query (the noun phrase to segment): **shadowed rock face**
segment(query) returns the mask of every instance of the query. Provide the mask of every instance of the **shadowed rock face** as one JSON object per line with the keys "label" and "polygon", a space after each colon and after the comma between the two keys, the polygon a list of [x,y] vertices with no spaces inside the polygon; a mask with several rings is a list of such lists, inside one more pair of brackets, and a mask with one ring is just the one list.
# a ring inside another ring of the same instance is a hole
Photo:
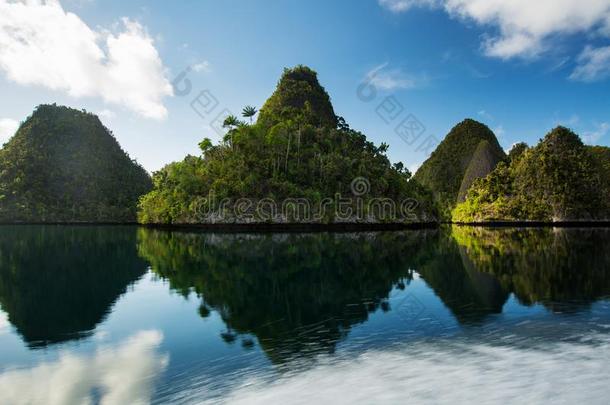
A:
{"label": "shadowed rock face", "polygon": [[459,190],[457,202],[460,203],[465,201],[468,190],[476,179],[485,177],[494,170],[498,163],[502,161],[505,157],[504,153],[500,153],[498,149],[493,147],[487,140],[483,140],[479,144],[466,170]]}
{"label": "shadowed rock face", "polygon": [[2,226],[0,230],[0,306],[8,315],[8,319],[30,347],[44,347],[48,345],[88,336],[104,318],[118,298],[126,291],[128,286],[140,278],[147,270],[147,264],[138,257],[136,247],[136,229],[132,227],[97,227],[33,226]]}

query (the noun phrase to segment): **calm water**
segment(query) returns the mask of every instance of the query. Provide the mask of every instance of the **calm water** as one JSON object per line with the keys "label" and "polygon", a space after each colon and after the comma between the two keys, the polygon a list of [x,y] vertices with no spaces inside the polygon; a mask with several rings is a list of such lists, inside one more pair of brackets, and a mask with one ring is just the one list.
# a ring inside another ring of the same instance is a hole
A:
{"label": "calm water", "polygon": [[610,386],[610,230],[505,229],[489,230],[466,228],[403,232],[336,234],[213,234],[158,231],[129,227],[0,226],[0,404],[275,403],[479,403],[608,403]]}

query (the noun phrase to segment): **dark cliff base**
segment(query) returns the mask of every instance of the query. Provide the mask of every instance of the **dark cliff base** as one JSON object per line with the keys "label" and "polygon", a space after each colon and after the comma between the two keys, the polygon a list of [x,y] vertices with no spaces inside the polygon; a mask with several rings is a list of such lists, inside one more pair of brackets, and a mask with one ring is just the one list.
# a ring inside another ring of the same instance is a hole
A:
{"label": "dark cliff base", "polygon": [[610,227],[610,221],[569,221],[555,222],[533,221],[505,221],[483,222],[464,223],[460,222],[447,222],[444,224],[451,224],[461,226],[487,227],[491,228],[512,227],[554,227],[577,228],[600,227]]}
{"label": "dark cliff base", "polygon": [[371,224],[359,223],[334,223],[330,224],[310,223],[265,223],[243,224],[144,224],[134,223],[92,222],[17,222],[10,223],[5,222],[0,222],[0,226],[5,225],[21,225],[25,226],[32,225],[71,226],[140,226],[153,229],[172,230],[195,230],[205,232],[216,232],[220,233],[233,232],[245,233],[254,232],[332,232],[356,232],[379,231],[391,231],[425,229],[432,229],[437,228],[440,224],[435,222],[421,223],[375,223]]}
{"label": "dark cliff base", "polygon": [[342,223],[324,224],[314,223],[310,224],[294,223],[281,224],[277,223],[257,223],[255,224],[147,224],[142,226],[150,228],[172,230],[197,230],[209,232],[297,232],[355,232],[378,231],[392,231],[420,229],[431,229],[439,227],[439,223],[414,223],[408,224],[398,223],[376,224],[352,223]]}

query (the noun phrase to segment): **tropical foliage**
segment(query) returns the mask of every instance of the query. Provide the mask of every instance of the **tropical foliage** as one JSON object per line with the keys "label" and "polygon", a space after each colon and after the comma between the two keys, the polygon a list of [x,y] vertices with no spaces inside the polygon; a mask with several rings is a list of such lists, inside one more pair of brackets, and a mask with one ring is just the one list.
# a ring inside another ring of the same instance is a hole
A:
{"label": "tropical foliage", "polygon": [[511,151],[509,161],[500,163],[496,169],[486,178],[477,180],[470,189],[465,202],[457,206],[453,213],[453,220],[461,222],[510,221],[556,221],[608,219],[610,215],[610,200],[608,196],[609,161],[607,148],[591,148],[584,145],[578,136],[565,127],[558,127],[553,130],[535,147],[529,149],[517,144],[518,150]]}
{"label": "tropical foliage", "polygon": [[[319,83],[315,72],[304,66],[284,70],[276,90],[261,109],[255,124],[244,123],[231,116],[224,121],[228,131],[221,143],[215,144],[205,138],[200,144],[201,156],[188,156],[182,161],[169,164],[153,176],[154,190],[141,199],[139,217],[143,223],[191,223],[212,221],[207,217],[202,217],[201,211],[220,213],[220,221],[227,220],[225,215],[238,199],[271,199],[280,202],[290,199],[305,199],[315,207],[326,198],[334,199],[338,193],[343,197],[354,197],[351,188],[353,179],[362,178],[369,182],[363,199],[382,197],[391,199],[399,203],[407,198],[418,201],[417,219],[423,221],[434,220],[434,210],[429,193],[412,179],[402,163],[392,165],[386,155],[388,145],[375,146],[360,132],[350,129],[343,119],[336,116],[327,93]],[[320,221],[333,223],[335,210],[333,206]],[[250,118],[257,112],[254,107],[245,107],[243,116]],[[226,198],[230,204],[221,204]]]}
{"label": "tropical foliage", "polygon": [[465,197],[465,192],[476,178],[486,176],[501,160],[505,159],[505,154],[492,131],[483,124],[471,119],[466,119],[454,127],[431,155],[422,165],[413,178],[430,189],[441,208],[443,218],[450,219],[450,211],[455,207],[459,197]]}
{"label": "tropical foliage", "polygon": [[94,114],[54,105],[40,105],[20,127],[14,137],[0,149],[0,222],[132,222],[136,220],[136,205],[140,196],[151,189],[151,181],[146,171],[123,151],[112,134]]}

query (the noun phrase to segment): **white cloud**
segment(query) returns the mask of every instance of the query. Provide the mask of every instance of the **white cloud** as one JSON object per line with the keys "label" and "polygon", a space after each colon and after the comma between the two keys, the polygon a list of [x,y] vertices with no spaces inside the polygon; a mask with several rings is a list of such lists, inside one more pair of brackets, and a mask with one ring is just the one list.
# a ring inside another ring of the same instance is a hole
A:
{"label": "white cloud", "polygon": [[109,120],[111,120],[116,117],[116,113],[114,111],[107,109],[103,109],[105,110],[102,110],[97,113],[98,117]]}
{"label": "white cloud", "polygon": [[374,68],[367,73],[365,78],[366,82],[381,90],[389,90],[408,89],[416,87],[418,81],[403,72],[399,69],[387,69],[388,63],[385,63]]}
{"label": "white cloud", "polygon": [[414,7],[430,6],[434,6],[438,4],[438,0],[379,0],[379,4],[393,12],[402,12]]}
{"label": "white cloud", "polygon": [[15,120],[11,119],[3,118],[5,119],[0,119],[0,147],[4,143],[8,141],[16,132],[19,126],[19,122]]}
{"label": "white cloud", "polygon": [[607,134],[610,130],[610,123],[606,122],[602,122],[601,124],[598,124],[596,129],[592,131],[588,131],[584,133],[582,137],[584,143],[589,144],[597,144],[599,140]]}
{"label": "white cloud", "polygon": [[479,112],[478,110],[478,115],[485,119],[489,121],[493,121],[494,119],[494,117],[490,113],[485,110],[480,110]]}
{"label": "white cloud", "polygon": [[517,57],[532,57],[540,55],[551,46],[552,38],[561,35],[580,33],[592,33],[610,36],[610,0],[451,0],[425,1],[391,0],[378,0],[381,5],[395,12],[401,12],[416,6],[441,7],[453,17],[475,22],[480,25],[493,28],[482,45],[485,53],[489,56],[505,59]]}
{"label": "white cloud", "polygon": [[581,121],[580,117],[578,115],[574,114],[567,118],[558,116],[556,113],[555,116],[552,121],[552,126],[565,126],[571,128],[573,128],[579,125]]}
{"label": "white cloud", "polygon": [[499,125],[493,129],[494,134],[498,137],[496,138],[503,138],[506,132],[502,125]]}
{"label": "white cloud", "polygon": [[193,65],[192,67],[193,71],[194,71],[198,73],[207,73],[211,71],[211,64],[207,61],[203,61],[201,62]]}
{"label": "white cloud", "polygon": [[168,112],[163,103],[163,98],[173,94],[172,86],[166,76],[166,70],[152,39],[141,24],[126,18],[121,19],[121,31],[117,33],[91,29],[76,15],[63,9],[58,0],[42,0],[14,1],[0,0],[0,68],[8,79],[22,85],[36,85],[63,92],[75,97],[101,97],[104,101],[125,107],[147,118],[164,119]]}
{"label": "white cloud", "polygon": [[578,64],[570,76],[570,79],[578,81],[592,82],[610,77],[610,46],[595,48],[587,46],[578,58]]}
{"label": "white cloud", "polygon": [[419,169],[423,163],[424,162],[418,162],[409,166],[408,169],[411,174],[415,174]]}
{"label": "white cloud", "polygon": [[0,404],[46,404],[50,405],[71,404],[89,404],[94,402],[94,392],[99,393],[100,399],[95,402],[104,405],[141,404],[150,403],[154,381],[167,366],[168,356],[156,353],[163,337],[159,331],[142,331],[118,346],[105,348],[92,355],[87,356],[62,353],[57,361],[44,363],[30,369],[11,370],[0,374]]}

